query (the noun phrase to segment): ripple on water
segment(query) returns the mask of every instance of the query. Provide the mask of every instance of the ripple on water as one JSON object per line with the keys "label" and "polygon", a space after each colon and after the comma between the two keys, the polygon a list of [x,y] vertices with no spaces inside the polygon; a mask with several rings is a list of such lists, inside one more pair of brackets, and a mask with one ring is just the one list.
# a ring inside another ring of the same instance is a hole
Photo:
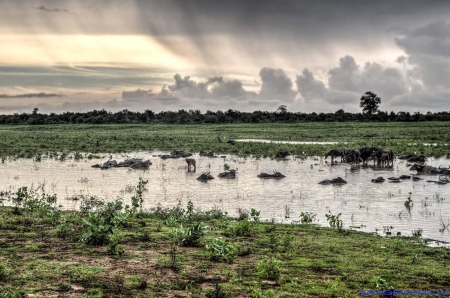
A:
{"label": "ripple on water", "polygon": [[[393,226],[392,234],[411,235],[413,230],[423,229],[423,237],[450,242],[450,231],[439,232],[442,223],[450,223],[450,185],[441,185],[425,182],[438,177],[429,176],[419,181],[405,180],[399,183],[372,183],[371,179],[381,176],[385,178],[411,174],[405,161],[396,160],[393,168],[354,167],[344,164],[331,165],[319,157],[303,159],[291,157],[285,160],[242,158],[235,156],[228,156],[224,159],[193,156],[197,161],[197,172],[188,172],[184,159],[171,159],[163,160],[153,156],[162,152],[134,152],[126,156],[149,159],[153,163],[148,170],[131,170],[127,168],[112,168],[104,171],[90,166],[94,164],[106,161],[109,155],[100,160],[60,161],[45,159],[38,163],[24,159],[0,164],[0,179],[1,191],[15,191],[22,186],[35,187],[45,182],[46,193],[56,194],[61,205],[66,209],[77,209],[80,202],[69,198],[81,194],[89,194],[112,200],[120,197],[129,202],[139,178],[149,180],[144,195],[145,208],[154,207],[158,204],[169,207],[175,206],[180,199],[184,206],[190,199],[196,207],[206,210],[216,207],[220,208],[232,215],[237,215],[236,208],[261,210],[261,219],[266,220],[274,219],[279,222],[287,222],[298,221],[301,212],[316,212],[319,225],[327,225],[325,215],[329,210],[336,215],[341,212],[345,227],[357,227],[362,231],[383,233],[383,227]],[[225,162],[233,169],[238,169],[236,179],[221,179],[216,176],[222,171]],[[262,179],[255,177],[261,172],[271,173],[276,170],[287,176],[282,180]],[[349,183],[340,186],[326,185],[319,185],[318,182],[340,176]],[[195,179],[203,172],[209,172],[216,178],[205,183]],[[429,164],[436,166],[450,163],[448,159],[430,159]],[[404,204],[411,192],[413,207],[408,211]],[[118,161],[126,160],[125,155],[118,154],[111,156]]]}

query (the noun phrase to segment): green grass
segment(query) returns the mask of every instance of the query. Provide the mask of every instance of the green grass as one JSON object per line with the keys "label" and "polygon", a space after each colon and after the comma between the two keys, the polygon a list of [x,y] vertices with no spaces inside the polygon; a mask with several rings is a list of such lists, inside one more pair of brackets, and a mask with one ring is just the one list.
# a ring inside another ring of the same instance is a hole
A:
{"label": "green grass", "polygon": [[[222,229],[210,229],[196,248],[176,246],[174,263],[171,248],[170,228],[163,223],[168,213],[145,212],[129,219],[121,231],[120,245],[125,248],[125,253],[119,258],[107,254],[106,246],[92,246],[78,241],[83,231],[83,214],[74,211],[66,212],[74,224],[71,234],[66,238],[57,238],[54,225],[44,216],[28,212],[16,215],[11,207],[0,207],[0,294],[8,289],[44,297],[60,293],[86,297],[107,297],[112,294],[118,297],[203,297],[219,283],[219,291],[232,297],[251,297],[252,293],[274,293],[274,297],[358,297],[360,290],[387,288],[404,289],[448,289],[450,285],[450,249],[428,247],[416,238],[400,237],[384,238],[361,232],[318,227],[313,225],[258,223],[251,221],[249,233],[244,235],[233,235]],[[224,237],[237,248],[233,262],[213,262],[204,246],[216,237]],[[201,214],[192,214],[192,220],[185,219],[184,227],[190,227],[200,220],[210,227],[219,227],[219,219]],[[273,260],[275,274],[268,274],[268,269],[261,265],[263,260]],[[144,279],[147,283],[147,289],[138,289],[137,285]],[[141,236],[144,231],[152,236],[142,241]],[[230,219],[233,226],[240,224]],[[22,231],[28,231],[25,238]],[[23,225],[31,220],[31,224]]]}
{"label": "green grass", "polygon": [[[38,154],[50,152],[68,152],[113,153],[143,150],[186,150],[195,152],[204,151],[213,151],[217,154],[231,153],[241,155],[272,156],[281,148],[288,150],[291,154],[322,155],[331,148],[346,146],[356,148],[368,145],[378,145],[391,148],[398,154],[407,154],[415,152],[431,156],[447,156],[449,147],[442,144],[450,144],[450,122],[377,123],[339,122],[325,123],[306,123],[284,124],[277,123],[259,124],[171,125],[54,125],[36,126],[0,126],[0,157],[36,158]],[[297,145],[250,143],[239,143],[235,146],[217,141],[219,135],[224,142],[229,139],[252,138],[293,141],[322,141],[349,142],[345,145]],[[422,143],[439,143],[436,147],[423,146]]]}

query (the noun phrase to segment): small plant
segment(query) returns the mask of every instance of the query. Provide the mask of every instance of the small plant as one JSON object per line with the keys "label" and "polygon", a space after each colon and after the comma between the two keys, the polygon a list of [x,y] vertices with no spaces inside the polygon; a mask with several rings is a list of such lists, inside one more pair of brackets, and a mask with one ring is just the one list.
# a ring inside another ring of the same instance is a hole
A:
{"label": "small plant", "polygon": [[229,165],[225,163],[224,166],[223,165],[225,171],[229,170],[230,168],[230,166]]}
{"label": "small plant", "polygon": [[230,234],[234,237],[241,237],[250,236],[250,223],[248,220],[244,220],[236,223],[235,225],[228,229],[230,229],[231,230],[229,234]]}
{"label": "small plant", "polygon": [[72,229],[72,225],[69,224],[65,216],[63,216],[59,219],[59,223],[56,228],[56,234],[58,238],[66,238],[70,233]]}
{"label": "small plant", "polygon": [[139,179],[138,185],[136,189],[135,194],[131,199],[132,203],[132,210],[134,214],[137,210],[139,208],[142,213],[143,196],[144,195],[142,195],[145,188],[145,186],[148,182],[148,180],[144,181],[141,176]]}
{"label": "small plant", "polygon": [[199,223],[195,225],[188,229],[185,229],[181,226],[178,230],[177,228],[171,229],[170,234],[175,240],[178,245],[181,246],[196,246],[198,245],[201,238],[206,232],[206,228],[203,222],[199,222]]}
{"label": "small plant", "polygon": [[112,255],[121,257],[125,251],[123,247],[119,245],[120,237],[120,232],[116,229],[114,229],[112,233],[112,234],[109,235],[109,242],[107,246],[107,252]]}
{"label": "small plant", "polygon": [[249,216],[249,214],[248,210],[240,207],[236,209],[238,213],[238,220],[248,220]]}
{"label": "small plant", "polygon": [[342,230],[343,228],[343,221],[340,219],[341,213],[337,214],[339,215],[332,215],[330,210],[329,213],[325,215],[330,226],[330,227],[335,228],[339,229],[337,230]]}
{"label": "small plant", "polygon": [[408,195],[407,201],[404,202],[405,207],[408,209],[411,209],[409,208],[413,207],[413,202],[411,198],[412,193],[410,191],[409,193],[409,197]]}
{"label": "small plant", "polygon": [[308,224],[314,222],[317,214],[308,212],[302,212],[300,216],[300,220],[302,224]]}
{"label": "small plant", "polygon": [[82,154],[78,152],[75,152],[73,157],[75,161],[76,160],[79,160],[83,158]]}
{"label": "small plant", "polygon": [[192,202],[193,201],[188,201],[186,214],[188,219],[191,220],[194,214],[194,206]]}
{"label": "small plant", "polygon": [[253,220],[255,222],[259,222],[260,220],[260,215],[261,211],[258,211],[252,208],[251,211],[250,216]]}
{"label": "small plant", "polygon": [[274,280],[278,280],[279,279],[281,275],[280,270],[282,266],[282,262],[272,257],[273,258],[267,258],[267,257],[260,261],[256,264],[256,268],[259,272],[260,277]]}
{"label": "small plant", "polygon": [[206,298],[231,298],[231,297],[228,293],[224,292],[218,283],[216,283],[215,288],[215,289],[208,292],[207,291]]}
{"label": "small plant", "polygon": [[423,229],[419,228],[420,229],[414,230],[412,232],[412,236],[415,237],[422,237]]}
{"label": "small plant", "polygon": [[0,281],[7,282],[9,278],[12,272],[12,271],[6,263],[2,262],[0,262]]}
{"label": "small plant", "polygon": [[262,291],[261,288],[254,288],[251,293],[250,296],[252,298],[273,298],[274,296],[274,292],[271,290],[269,290],[265,292]]}
{"label": "small plant", "polygon": [[20,292],[16,290],[8,290],[5,292],[0,292],[0,298],[22,298],[24,297],[21,292]]}
{"label": "small plant", "polygon": [[209,258],[212,260],[220,262],[227,262],[231,263],[233,261],[236,250],[234,245],[228,242],[225,238],[220,237],[218,238],[214,238],[211,242],[211,244],[205,246],[205,248],[209,253]]}

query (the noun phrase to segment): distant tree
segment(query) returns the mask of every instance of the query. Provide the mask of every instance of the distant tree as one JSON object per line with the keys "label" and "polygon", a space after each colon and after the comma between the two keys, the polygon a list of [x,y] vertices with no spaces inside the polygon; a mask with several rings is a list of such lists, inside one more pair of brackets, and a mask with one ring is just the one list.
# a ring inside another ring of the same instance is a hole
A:
{"label": "distant tree", "polygon": [[286,105],[280,105],[277,110],[278,113],[284,114],[287,112],[287,108]]}
{"label": "distant tree", "polygon": [[381,103],[381,99],[374,93],[370,91],[368,91],[361,97],[360,101],[360,105],[363,109],[363,113],[366,114],[370,115],[375,114],[378,110],[379,104]]}
{"label": "distant tree", "polygon": [[32,114],[33,115],[37,115],[38,111],[38,108],[34,108]]}

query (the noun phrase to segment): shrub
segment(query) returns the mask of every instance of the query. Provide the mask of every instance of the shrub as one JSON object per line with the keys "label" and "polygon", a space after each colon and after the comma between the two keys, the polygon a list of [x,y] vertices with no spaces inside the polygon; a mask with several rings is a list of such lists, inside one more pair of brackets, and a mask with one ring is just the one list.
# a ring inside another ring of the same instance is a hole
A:
{"label": "shrub", "polygon": [[343,221],[340,219],[341,213],[337,214],[339,215],[332,215],[330,210],[329,213],[325,215],[329,223],[330,227],[335,228],[339,229],[337,230],[342,230],[343,226]]}
{"label": "shrub", "polygon": [[188,229],[184,229],[181,225],[180,229],[176,229],[176,228],[170,230],[170,234],[179,246],[196,246],[198,245],[201,238],[206,232],[206,228],[203,222],[199,222],[199,223],[195,225]]}
{"label": "shrub", "polygon": [[273,258],[267,258],[267,257],[262,260],[256,264],[256,268],[259,272],[259,276],[262,278],[265,278],[274,280],[278,280],[280,277],[280,271],[282,264],[282,262],[272,257]]}
{"label": "shrub", "polygon": [[214,238],[211,242],[211,244],[205,246],[206,249],[209,253],[209,258],[212,260],[220,262],[232,262],[234,258],[236,249],[234,245],[228,242],[225,238],[220,237],[218,238]]}
{"label": "shrub", "polygon": [[308,212],[302,212],[300,216],[300,220],[302,224],[306,224],[311,223],[314,221],[317,214]]}

